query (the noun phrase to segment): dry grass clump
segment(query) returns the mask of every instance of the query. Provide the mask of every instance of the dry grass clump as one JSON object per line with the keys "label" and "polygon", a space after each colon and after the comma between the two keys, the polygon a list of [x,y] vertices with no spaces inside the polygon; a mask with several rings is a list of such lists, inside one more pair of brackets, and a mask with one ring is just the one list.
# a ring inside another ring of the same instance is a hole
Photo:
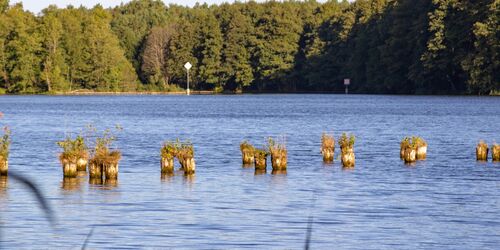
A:
{"label": "dry grass clump", "polygon": [[335,142],[334,137],[323,132],[321,139],[321,152],[323,156],[323,161],[326,162],[333,162],[334,158]]}
{"label": "dry grass clump", "polygon": [[281,143],[279,143],[275,142],[271,137],[268,140],[268,149],[271,156],[271,160],[273,169],[278,170],[285,170],[287,167],[287,151],[284,138]]}
{"label": "dry grass clump", "polygon": [[10,149],[11,140],[10,137],[10,131],[8,127],[4,127],[3,131],[4,133],[2,137],[0,139],[0,176],[3,175],[7,175],[8,171],[8,160]]}
{"label": "dry grass clump", "polygon": [[481,140],[480,141],[476,147],[476,155],[477,161],[487,161],[488,155],[488,146],[485,141]]}
{"label": "dry grass clump", "polygon": [[338,142],[341,149],[341,160],[343,167],[350,168],[350,167],[354,167],[355,163],[355,156],[354,152],[355,136],[353,135],[347,136],[347,134],[343,132]]}
{"label": "dry grass clump", "polygon": [[177,155],[177,151],[180,144],[179,140],[178,139],[175,141],[165,141],[163,145],[160,152],[162,158],[171,159],[175,158]]}
{"label": "dry grass clump", "polygon": [[248,141],[243,141],[240,145],[240,150],[242,154],[242,160],[243,164],[248,165],[253,163],[254,162],[254,158],[255,150],[254,146],[247,142]]}

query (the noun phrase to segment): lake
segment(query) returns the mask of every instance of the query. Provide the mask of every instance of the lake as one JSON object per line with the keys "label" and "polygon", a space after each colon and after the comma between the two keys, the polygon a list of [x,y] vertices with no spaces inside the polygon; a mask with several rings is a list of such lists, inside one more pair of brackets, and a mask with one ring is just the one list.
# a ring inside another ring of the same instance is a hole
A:
{"label": "lake", "polygon": [[[497,249],[500,244],[500,163],[483,163],[475,161],[475,146],[480,139],[500,142],[500,97],[335,95],[236,95],[192,96],[0,96],[0,112],[5,113],[0,125],[10,125],[13,140],[8,169],[28,177],[38,184],[49,201],[57,220],[57,225],[52,228],[32,194],[11,178],[0,180],[0,247],[13,249],[36,248],[80,248],[93,227],[93,233],[88,241],[88,248],[263,249],[300,249],[304,247],[309,216],[313,217],[311,244],[312,249]],[[90,122],[100,129],[111,128],[118,124],[123,128],[115,145],[123,152],[118,182],[114,185],[90,185],[86,174],[74,181],[64,182],[58,156],[60,150],[55,143],[69,133],[78,133]],[[253,168],[242,168],[239,143],[245,139],[258,146],[264,145],[268,136],[285,136],[288,150],[288,174],[272,175],[269,160],[267,174],[255,174]],[[190,139],[195,146],[196,176],[186,179],[182,174],[161,178],[159,150],[164,140]],[[337,139],[343,131],[356,134],[356,167],[351,170],[343,170],[337,155],[334,164],[324,165],[320,153],[321,133],[332,132]],[[421,135],[429,144],[427,160],[408,167],[399,158],[399,142],[406,135]]]}

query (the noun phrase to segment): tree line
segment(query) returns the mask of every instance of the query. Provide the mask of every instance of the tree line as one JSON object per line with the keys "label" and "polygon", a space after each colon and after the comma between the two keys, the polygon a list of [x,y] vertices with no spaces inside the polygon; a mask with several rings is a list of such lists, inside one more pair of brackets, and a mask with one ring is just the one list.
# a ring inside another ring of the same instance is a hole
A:
{"label": "tree line", "polygon": [[193,65],[191,83],[194,88],[206,90],[256,92],[342,91],[344,78],[351,78],[350,92],[361,93],[411,94],[500,94],[499,67],[499,28],[500,0],[386,0],[328,1],[322,4],[315,1],[252,2],[216,5],[198,4],[191,8],[177,5],[166,5],[160,0],[134,0],[106,10],[100,5],[90,8],[69,6],[65,8],[49,6],[36,15],[24,9],[21,3],[10,5],[8,0],[0,0],[0,90],[12,93],[64,92],[82,89],[101,91],[165,91],[176,90],[186,85],[186,74],[183,64],[189,61]]}

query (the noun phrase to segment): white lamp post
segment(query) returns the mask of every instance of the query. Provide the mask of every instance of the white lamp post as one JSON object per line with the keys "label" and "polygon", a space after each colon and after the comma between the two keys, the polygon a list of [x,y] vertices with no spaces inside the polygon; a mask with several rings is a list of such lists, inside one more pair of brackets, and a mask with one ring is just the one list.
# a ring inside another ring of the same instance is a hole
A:
{"label": "white lamp post", "polygon": [[189,62],[187,62],[184,66],[187,71],[187,95],[190,95],[189,82],[190,81],[189,72],[192,67],[192,64]]}

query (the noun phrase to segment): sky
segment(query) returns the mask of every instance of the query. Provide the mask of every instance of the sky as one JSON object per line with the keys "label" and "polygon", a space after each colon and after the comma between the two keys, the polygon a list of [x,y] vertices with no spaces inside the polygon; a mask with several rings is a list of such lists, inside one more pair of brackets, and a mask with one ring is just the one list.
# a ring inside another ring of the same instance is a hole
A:
{"label": "sky", "polygon": [[[76,7],[83,5],[87,7],[92,7],[99,3],[104,7],[113,7],[118,5],[123,2],[124,3],[128,2],[128,0],[10,0],[11,4],[18,2],[22,2],[25,10],[28,10],[36,14],[49,5],[54,4],[61,8],[65,7],[68,5],[72,5]],[[205,2],[209,4],[218,4],[226,2],[234,2],[234,0],[163,0],[167,5],[171,3],[176,3],[176,4],[192,6],[197,2]],[[264,0],[257,0],[257,2],[261,2]],[[240,2],[244,2],[246,0],[240,0]],[[323,2],[322,0],[318,2]]]}

